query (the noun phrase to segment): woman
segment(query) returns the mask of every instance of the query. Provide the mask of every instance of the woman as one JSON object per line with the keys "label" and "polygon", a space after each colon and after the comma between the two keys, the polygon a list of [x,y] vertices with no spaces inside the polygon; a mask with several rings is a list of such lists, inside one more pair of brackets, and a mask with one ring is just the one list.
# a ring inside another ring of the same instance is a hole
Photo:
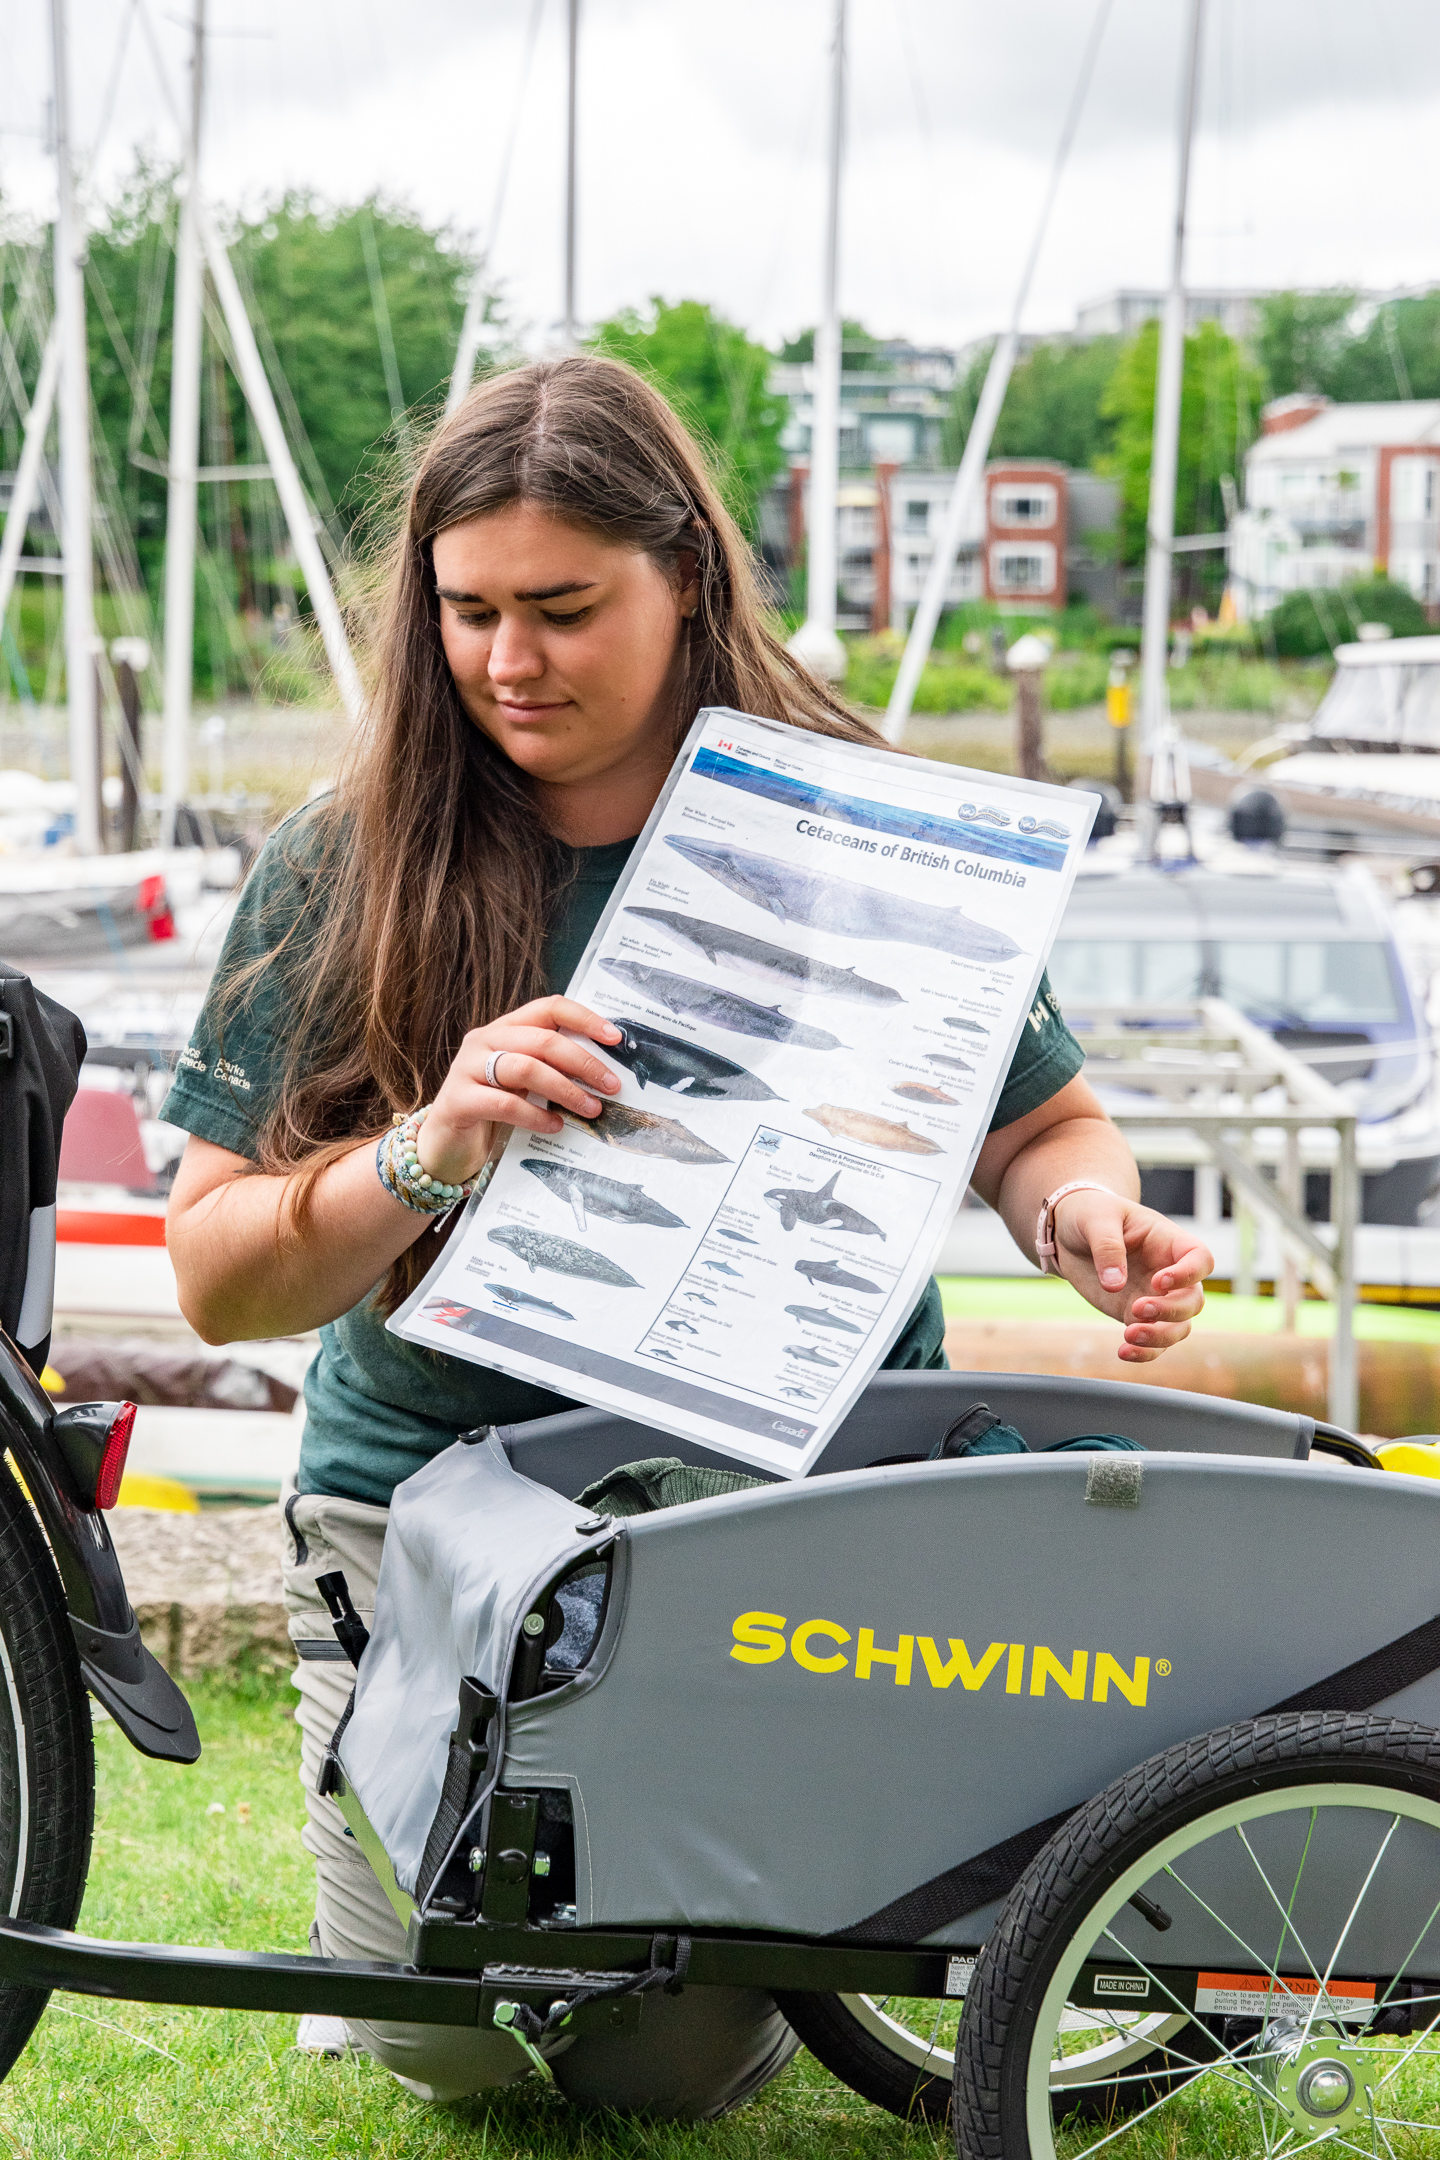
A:
{"label": "woman", "polygon": [[[569,1405],[537,1388],[399,1341],[383,1323],[434,1260],[447,1227],[415,1192],[377,1176],[377,1144],[395,1113],[430,1106],[417,1143],[423,1170],[450,1187],[474,1177],[507,1127],[559,1132],[555,1103],[592,1118],[620,1081],[592,1050],[619,1031],[562,992],[699,707],[724,704],[846,739],[876,744],[876,733],[793,661],[762,626],[748,553],[687,433],[656,392],[615,362],[575,357],[492,377],[435,436],[418,471],[391,567],[368,736],[337,793],[273,835],[244,890],[213,989],[164,1114],[192,1134],[172,1194],[168,1231],[183,1312],[207,1342],[322,1330],[306,1383],[307,1422],[296,1491],[287,1498],[286,1594],[297,1644],[308,1846],[318,1862],[316,1945],[329,1956],[400,1957],[403,1932],[315,1776],[349,1688],[313,1579],[341,1565],[362,1610],[371,1604],[390,1493],[464,1428],[545,1416]],[[1045,984],[1015,1057],[972,1181],[1030,1253],[1045,1202],[1059,1268],[1096,1307],[1126,1322],[1121,1358],[1144,1362],[1187,1334],[1211,1257],[1139,1201],[1134,1160],[1078,1073],[1082,1058]],[[643,2040],[583,2038],[555,2057],[555,2077],[574,2097],[674,2114],[712,2115],[759,2088],[795,2045],[768,1996],[694,1989],[647,2007]],[[359,2027],[360,2042],[424,2096],[451,2097],[524,2073],[524,2058],[505,2035]],[[888,1359],[890,1366],[942,1366],[943,1319],[933,1282]]]}

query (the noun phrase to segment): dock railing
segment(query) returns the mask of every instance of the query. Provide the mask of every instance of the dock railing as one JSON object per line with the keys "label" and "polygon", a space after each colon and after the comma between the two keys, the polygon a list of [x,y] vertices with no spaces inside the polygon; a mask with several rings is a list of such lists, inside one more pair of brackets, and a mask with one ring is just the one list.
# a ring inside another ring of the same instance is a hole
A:
{"label": "dock railing", "polygon": [[[1328,1420],[1353,1432],[1359,1411],[1354,1328],[1356,1227],[1361,1213],[1355,1110],[1337,1088],[1224,1001],[1209,998],[1170,1005],[1087,1005],[1066,1019],[1086,1053],[1085,1073],[1141,1161],[1194,1166],[1199,1226],[1220,1216],[1220,1180],[1229,1184],[1236,1237],[1235,1292],[1253,1295],[1256,1221],[1271,1225],[1282,1257],[1278,1287],[1287,1331],[1294,1329],[1302,1285],[1307,1280],[1336,1306],[1328,1369]],[[1329,1174],[1330,1223],[1312,1223],[1305,1212],[1306,1171]]]}

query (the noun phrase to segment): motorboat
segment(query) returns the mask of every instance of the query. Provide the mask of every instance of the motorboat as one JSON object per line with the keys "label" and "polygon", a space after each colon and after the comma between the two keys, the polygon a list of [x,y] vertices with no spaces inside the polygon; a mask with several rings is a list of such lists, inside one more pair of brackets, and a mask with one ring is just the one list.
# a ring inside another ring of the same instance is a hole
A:
{"label": "motorboat", "polygon": [[1254,765],[1278,748],[1285,753],[1263,767],[1265,783],[1281,791],[1289,810],[1292,796],[1303,794],[1309,814],[1305,822],[1337,823],[1349,833],[1357,813],[1386,813],[1404,819],[1440,820],[1440,635],[1341,644],[1334,653],[1336,674],[1307,726],[1281,730],[1253,747],[1244,763]]}
{"label": "motorboat", "polygon": [[[1334,1084],[1355,1108],[1366,1223],[1411,1226],[1426,1224],[1440,1191],[1440,1127],[1424,983],[1400,933],[1393,904],[1371,872],[1359,864],[1300,866],[1274,848],[1219,842],[1204,860],[1150,863],[1119,836],[1094,848],[1077,878],[1050,960],[1051,981],[1066,1013],[1081,1018],[1089,1007],[1155,1009],[1203,997],[1222,997]],[[1144,1198],[1171,1215],[1195,1215],[1195,1165],[1171,1135],[1139,1136]],[[1329,1217],[1328,1174],[1313,1169],[1307,1174],[1306,1211],[1317,1220]]]}

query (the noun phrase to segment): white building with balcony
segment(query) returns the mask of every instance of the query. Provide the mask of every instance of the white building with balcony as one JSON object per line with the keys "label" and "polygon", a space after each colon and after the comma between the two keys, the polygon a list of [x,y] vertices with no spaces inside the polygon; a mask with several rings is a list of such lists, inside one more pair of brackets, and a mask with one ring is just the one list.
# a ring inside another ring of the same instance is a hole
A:
{"label": "white building with balcony", "polygon": [[1316,395],[1300,394],[1265,407],[1261,435],[1246,458],[1245,505],[1230,527],[1230,577],[1237,612],[1242,619],[1257,620],[1293,591],[1332,588],[1380,573],[1404,585],[1427,607],[1440,607],[1440,399],[1336,405]]}

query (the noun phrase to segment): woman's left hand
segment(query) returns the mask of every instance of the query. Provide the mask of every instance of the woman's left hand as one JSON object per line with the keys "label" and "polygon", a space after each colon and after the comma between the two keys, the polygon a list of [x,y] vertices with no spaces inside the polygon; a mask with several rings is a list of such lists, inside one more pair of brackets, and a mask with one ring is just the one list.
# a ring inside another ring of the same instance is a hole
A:
{"label": "woman's left hand", "polygon": [[1096,1309],[1125,1322],[1125,1334],[1117,1356],[1128,1362],[1149,1362],[1184,1339],[1204,1302],[1203,1282],[1215,1265],[1210,1251],[1152,1208],[1092,1188],[1064,1196],[1056,1210],[1056,1259],[1062,1274]]}

